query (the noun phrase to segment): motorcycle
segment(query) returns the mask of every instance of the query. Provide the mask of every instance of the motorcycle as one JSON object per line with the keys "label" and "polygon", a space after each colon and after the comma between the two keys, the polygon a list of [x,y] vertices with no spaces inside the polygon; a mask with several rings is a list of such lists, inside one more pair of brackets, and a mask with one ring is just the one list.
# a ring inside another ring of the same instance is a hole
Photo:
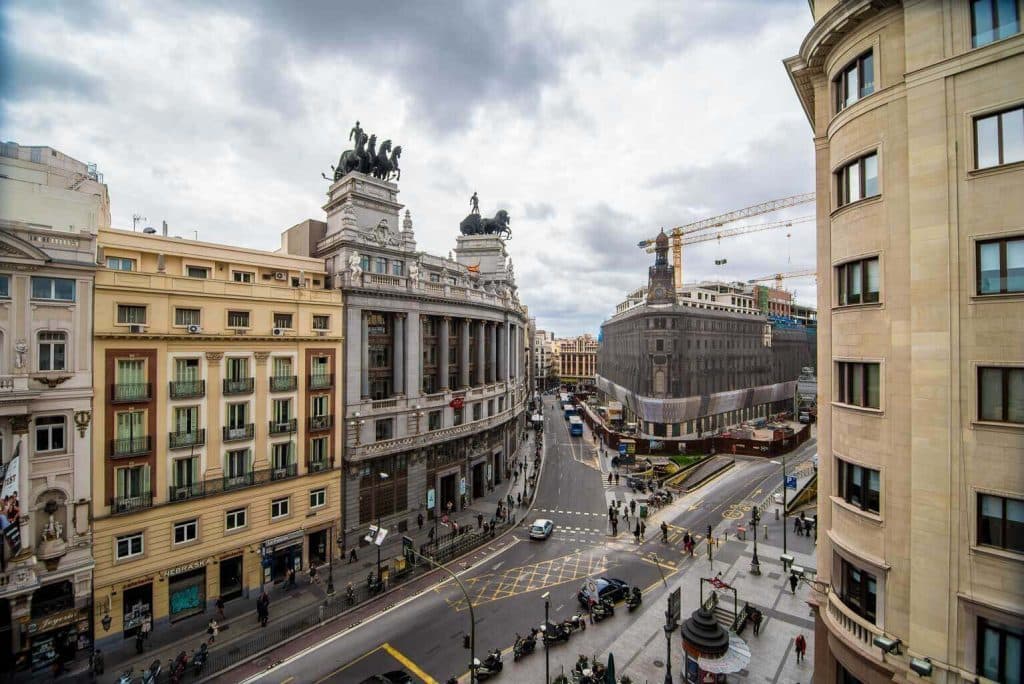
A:
{"label": "motorcycle", "polygon": [[568,641],[573,631],[563,623],[548,623],[539,628],[542,635],[542,639],[545,647],[561,641]]}
{"label": "motorcycle", "polygon": [[500,673],[504,667],[501,658],[501,653],[499,649],[495,649],[490,651],[482,663],[478,659],[474,659],[473,668],[476,680],[481,681],[485,680]]}
{"label": "motorcycle", "polygon": [[576,630],[583,631],[586,629],[586,620],[585,616],[578,614],[574,614],[561,623],[571,632]]}
{"label": "motorcycle", "polygon": [[607,618],[614,616],[614,605],[609,601],[603,600],[595,604],[591,609],[591,614],[594,622],[599,622]]}
{"label": "motorcycle", "polygon": [[208,657],[208,648],[207,643],[203,642],[193,653],[191,663],[194,675],[198,677],[202,670]]}
{"label": "motorcycle", "polygon": [[639,587],[633,587],[626,599],[626,604],[629,611],[631,612],[642,604],[642,595]]}
{"label": "motorcycle", "polygon": [[375,577],[372,571],[368,573],[367,584],[370,595],[374,595],[383,591],[383,582],[379,579]]}
{"label": "motorcycle", "polygon": [[522,657],[530,654],[534,652],[536,644],[536,635],[538,631],[536,628],[531,628],[530,634],[521,637],[517,632],[513,648],[513,653],[514,661],[518,661]]}
{"label": "motorcycle", "polygon": [[129,667],[128,669],[121,673],[118,680],[118,684],[132,684],[134,678],[134,674],[133,667]]}
{"label": "motorcycle", "polygon": [[189,664],[189,658],[186,651],[180,651],[176,658],[168,661],[169,681],[173,684],[178,684],[184,680],[185,674]]}
{"label": "motorcycle", "polygon": [[151,664],[149,668],[143,672],[142,679],[142,684],[155,684],[162,670],[161,660],[155,659]]}

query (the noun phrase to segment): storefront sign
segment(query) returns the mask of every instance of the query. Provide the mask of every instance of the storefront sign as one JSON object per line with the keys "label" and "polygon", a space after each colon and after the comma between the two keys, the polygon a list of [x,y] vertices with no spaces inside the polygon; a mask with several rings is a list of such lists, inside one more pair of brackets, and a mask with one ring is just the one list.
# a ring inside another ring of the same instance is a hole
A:
{"label": "storefront sign", "polygon": [[465,476],[460,479],[459,487],[460,495],[465,495],[467,485]]}
{"label": "storefront sign", "polygon": [[290,542],[302,541],[301,540],[305,532],[301,529],[263,541],[262,545],[265,549],[269,549],[278,546],[286,545]]}
{"label": "storefront sign", "polygon": [[222,560],[224,559],[231,558],[240,554],[244,552],[244,548],[239,548],[237,549],[219,554],[218,558]]}
{"label": "storefront sign", "polygon": [[201,559],[195,561],[171,568],[161,573],[162,577],[170,577],[195,570],[204,567],[209,564],[209,559]]}
{"label": "storefront sign", "polygon": [[435,508],[436,498],[436,493],[434,488],[427,489],[427,508],[431,509]]}
{"label": "storefront sign", "polygon": [[55,629],[69,625],[80,619],[87,619],[88,616],[80,613],[77,609],[69,609],[64,611],[42,618],[28,624],[27,629],[28,634],[44,633]]}
{"label": "storefront sign", "polygon": [[139,578],[128,582],[126,582],[122,585],[122,589],[127,589],[143,585],[152,582],[153,578],[152,576],[148,576],[143,578]]}

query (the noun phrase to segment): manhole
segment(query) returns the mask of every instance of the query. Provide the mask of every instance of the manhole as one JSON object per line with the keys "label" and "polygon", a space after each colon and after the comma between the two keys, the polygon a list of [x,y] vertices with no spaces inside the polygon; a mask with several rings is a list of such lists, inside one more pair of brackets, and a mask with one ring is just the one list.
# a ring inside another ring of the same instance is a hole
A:
{"label": "manhole", "polygon": [[660,668],[664,667],[664,662],[656,658],[653,662],[654,666]]}

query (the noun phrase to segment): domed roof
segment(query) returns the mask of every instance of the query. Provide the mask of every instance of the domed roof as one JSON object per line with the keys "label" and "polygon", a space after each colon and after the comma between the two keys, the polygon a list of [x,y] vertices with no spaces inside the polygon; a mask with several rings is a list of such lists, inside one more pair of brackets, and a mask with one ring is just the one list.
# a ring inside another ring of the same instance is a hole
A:
{"label": "domed roof", "polygon": [[661,248],[666,248],[668,245],[668,238],[663,229],[662,228],[659,234],[656,239],[656,247]]}

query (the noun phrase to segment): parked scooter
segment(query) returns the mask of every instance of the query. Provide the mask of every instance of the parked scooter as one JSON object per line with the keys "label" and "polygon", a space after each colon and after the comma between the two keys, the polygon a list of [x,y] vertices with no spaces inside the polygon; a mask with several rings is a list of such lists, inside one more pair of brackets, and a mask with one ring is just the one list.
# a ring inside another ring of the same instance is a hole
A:
{"label": "parked scooter", "polygon": [[187,652],[183,650],[178,654],[176,658],[168,661],[169,681],[173,684],[178,684],[184,680],[189,662],[189,658]]}
{"label": "parked scooter", "polygon": [[583,632],[586,628],[586,620],[585,616],[579,614],[575,614],[563,621],[563,623],[570,632],[578,630]]}
{"label": "parked scooter", "polygon": [[599,622],[607,618],[614,616],[614,606],[609,600],[603,600],[595,604],[591,609],[591,614],[594,622]]}
{"label": "parked scooter", "polygon": [[626,599],[626,604],[629,611],[631,612],[642,604],[642,595],[639,587],[633,587]]}
{"label": "parked scooter", "polygon": [[142,684],[155,684],[159,675],[163,669],[159,658],[153,661],[148,669],[143,672],[142,679]]}
{"label": "parked scooter", "polygon": [[191,663],[194,675],[199,676],[208,658],[208,646],[206,642],[203,642],[193,653]]}
{"label": "parked scooter", "polygon": [[540,626],[540,630],[545,647],[563,641],[568,641],[573,631],[564,623],[548,623]]}
{"label": "parked scooter", "polygon": [[475,673],[475,677],[477,681],[483,681],[500,673],[504,667],[501,658],[501,652],[498,648],[490,651],[482,663],[477,659],[474,660],[473,668]]}
{"label": "parked scooter", "polygon": [[375,577],[372,571],[368,573],[367,584],[370,595],[374,595],[383,591],[383,582],[379,578]]}
{"label": "parked scooter", "polygon": [[133,667],[129,667],[128,669],[121,673],[118,680],[118,684],[132,684],[134,677],[134,671]]}
{"label": "parked scooter", "polygon": [[518,661],[522,657],[530,654],[534,652],[536,645],[536,635],[538,632],[537,628],[531,628],[530,633],[525,636],[521,636],[517,633],[513,648],[514,661]]}

